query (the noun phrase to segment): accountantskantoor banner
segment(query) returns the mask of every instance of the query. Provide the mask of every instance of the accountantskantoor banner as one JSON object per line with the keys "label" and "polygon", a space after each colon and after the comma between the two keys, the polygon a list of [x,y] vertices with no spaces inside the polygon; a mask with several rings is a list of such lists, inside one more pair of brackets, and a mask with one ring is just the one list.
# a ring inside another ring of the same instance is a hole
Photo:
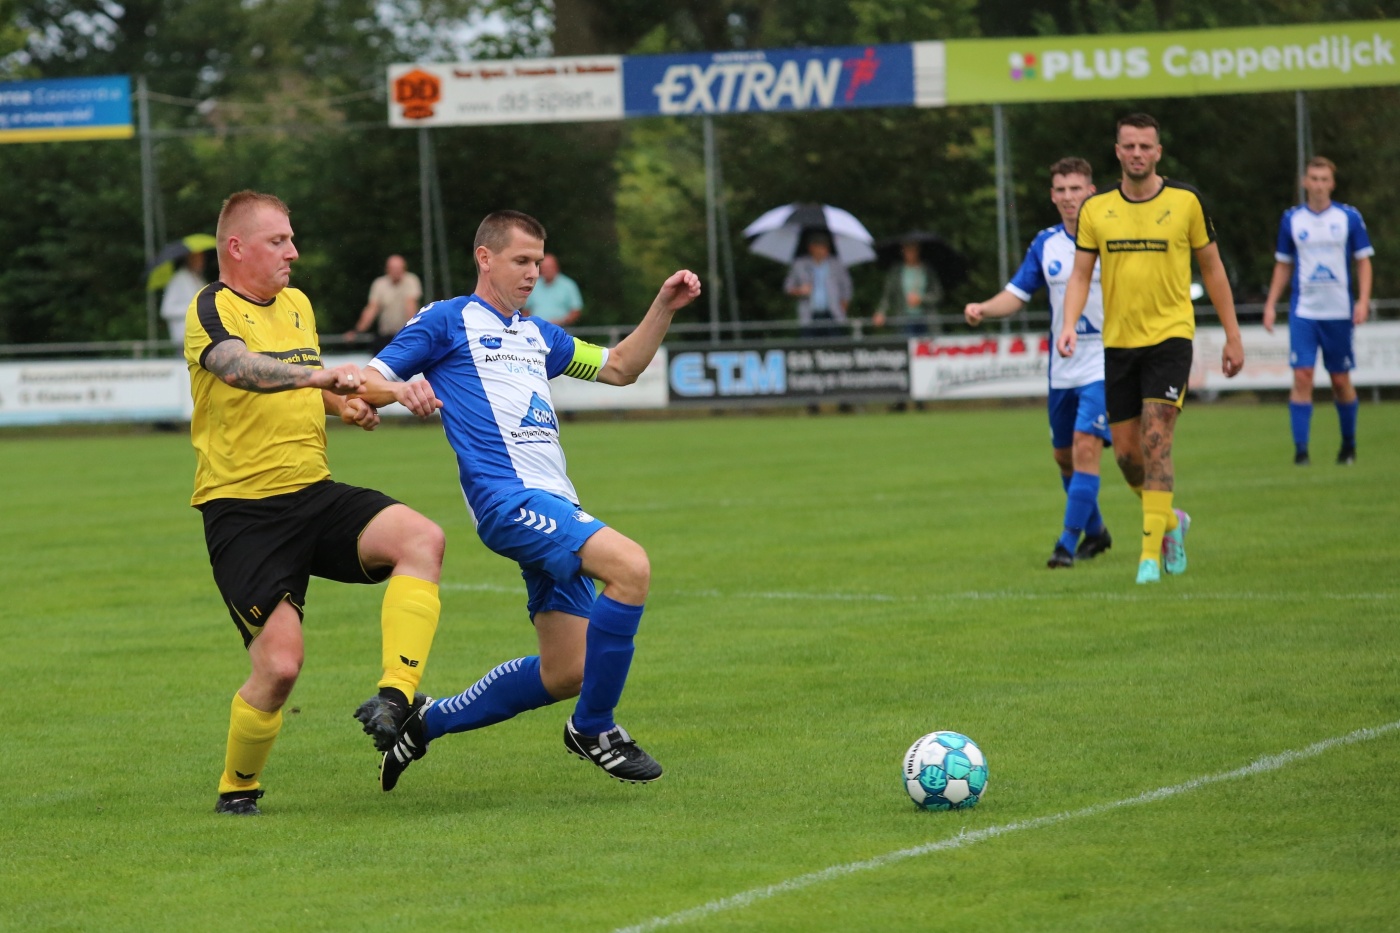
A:
{"label": "accountantskantoor banner", "polygon": [[1400,20],[1365,20],[1343,23],[1154,33],[951,41],[944,43],[947,105],[959,104],[1167,97],[1302,90],[1400,84],[1397,47],[1400,43]]}

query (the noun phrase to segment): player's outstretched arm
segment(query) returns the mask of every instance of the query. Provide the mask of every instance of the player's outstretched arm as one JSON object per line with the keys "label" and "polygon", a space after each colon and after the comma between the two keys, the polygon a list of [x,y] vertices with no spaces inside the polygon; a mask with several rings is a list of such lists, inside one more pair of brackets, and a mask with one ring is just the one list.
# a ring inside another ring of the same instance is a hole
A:
{"label": "player's outstretched arm", "polygon": [[596,381],[611,385],[628,385],[634,383],[654,358],[668,330],[675,312],[694,301],[702,291],[699,277],[688,270],[680,270],[667,279],[638,327],[609,351],[607,362],[599,373]]}
{"label": "player's outstretched arm", "polygon": [[999,318],[1009,316],[1019,311],[1025,306],[1025,302],[1011,292],[1004,290],[985,302],[970,303],[965,306],[964,313],[965,319],[970,326],[978,326],[984,318]]}
{"label": "player's outstretched arm", "polygon": [[1092,280],[1093,269],[1098,259],[1098,253],[1086,250],[1077,250],[1074,265],[1067,283],[1064,301],[1064,314],[1061,331],[1056,341],[1056,348],[1062,357],[1072,356],[1077,346],[1077,324],[1083,313],[1088,297]]}
{"label": "player's outstretched arm", "polygon": [[250,351],[241,340],[224,340],[211,348],[204,358],[204,367],[230,386],[254,392],[271,393],[303,388],[323,389],[339,395],[349,395],[356,391],[360,384],[359,367],[348,363],[331,369],[315,369],[297,364],[287,363]]}
{"label": "player's outstretched arm", "polygon": [[360,372],[362,384],[357,396],[376,408],[396,402],[400,403],[412,413],[421,418],[430,416],[442,407],[442,402],[436,397],[431,385],[423,379],[406,382],[392,382],[373,367],[366,366]]}
{"label": "player's outstretched arm", "polygon": [[1222,372],[1231,379],[1240,372],[1244,364],[1244,352],[1234,304],[1233,295],[1216,243],[1212,242],[1194,252],[1200,269],[1203,284],[1225,331],[1226,337],[1222,355]]}
{"label": "player's outstretched arm", "polygon": [[377,409],[362,398],[356,397],[345,398],[324,389],[322,393],[324,406],[327,414],[336,416],[347,425],[357,426],[367,431],[372,431],[380,422]]}

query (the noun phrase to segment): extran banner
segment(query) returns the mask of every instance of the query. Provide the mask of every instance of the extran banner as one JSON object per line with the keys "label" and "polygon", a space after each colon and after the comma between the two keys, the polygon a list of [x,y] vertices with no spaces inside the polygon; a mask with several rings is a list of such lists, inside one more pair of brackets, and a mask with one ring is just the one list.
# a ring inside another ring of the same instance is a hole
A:
{"label": "extran banner", "polygon": [[819,110],[884,106],[911,106],[915,103],[913,46],[903,44],[744,51],[683,55],[633,56],[624,59],[624,106],[627,117]]}
{"label": "extran banner", "polygon": [[1400,20],[1371,20],[1345,23],[1155,33],[952,41],[945,43],[947,104],[954,104],[1189,96],[1400,84],[1397,47],[1400,43]]}

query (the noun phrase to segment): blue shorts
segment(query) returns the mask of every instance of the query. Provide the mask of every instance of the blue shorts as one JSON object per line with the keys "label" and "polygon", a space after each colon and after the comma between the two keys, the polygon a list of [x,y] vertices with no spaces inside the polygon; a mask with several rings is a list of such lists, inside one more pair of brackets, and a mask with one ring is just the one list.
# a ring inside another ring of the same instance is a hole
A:
{"label": "blue shorts", "polygon": [[517,561],[527,586],[527,609],[531,618],[541,611],[560,611],[586,618],[590,617],[596,594],[593,580],[582,574],[578,552],[589,538],[607,525],[566,499],[541,490],[525,490],[501,500],[479,517],[478,534],[485,545],[498,554]]}
{"label": "blue shorts", "polygon": [[1052,446],[1057,449],[1072,447],[1074,431],[1096,436],[1109,443],[1111,438],[1108,426],[1105,399],[1105,382],[1096,381],[1080,387],[1049,390],[1048,407]]}
{"label": "blue shorts", "polygon": [[1346,373],[1354,368],[1353,338],[1354,326],[1351,320],[1313,320],[1290,315],[1289,321],[1290,343],[1290,365],[1295,369],[1315,369],[1319,347],[1321,348],[1324,366],[1329,373]]}

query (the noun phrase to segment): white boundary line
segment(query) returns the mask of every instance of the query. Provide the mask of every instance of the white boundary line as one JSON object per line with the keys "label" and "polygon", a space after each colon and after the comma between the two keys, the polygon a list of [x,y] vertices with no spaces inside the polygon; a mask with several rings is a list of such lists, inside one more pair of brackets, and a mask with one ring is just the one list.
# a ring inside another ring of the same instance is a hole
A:
{"label": "white boundary line", "polygon": [[1229,771],[1200,777],[1117,801],[961,833],[951,838],[889,853],[865,860],[833,866],[771,885],[756,888],[665,916],[655,917],[634,925],[617,929],[613,933],[641,933],[703,919],[727,911],[741,909],[763,900],[862,872],[877,869],[922,855],[959,848],[1019,831],[1039,828],[1075,819],[1094,816],[1121,808],[1154,802],[1189,792],[1208,785],[1277,770],[1299,761],[1316,757],[1333,748],[1375,739],[1400,729],[1400,720],[1379,726],[1363,728],[1341,736],[1325,739],[1302,748],[1263,757],[1245,766]]}
{"label": "white boundary line", "polygon": [[[1172,601],[1242,602],[1300,602],[1321,600],[1335,602],[1367,602],[1396,599],[1396,593],[1349,593],[1299,594],[1245,591],[1213,593],[1166,592],[1160,587],[1149,592],[1063,592],[1049,593],[1009,590],[970,591],[903,596],[875,593],[829,593],[792,591],[724,592],[712,589],[694,590],[665,590],[664,595],[690,599],[707,599],[873,603],[928,603],[975,602],[1001,600],[1026,602],[1081,599],[1115,602],[1149,602],[1156,604]],[[456,591],[524,594],[524,586],[489,583],[442,583],[440,589]]]}

